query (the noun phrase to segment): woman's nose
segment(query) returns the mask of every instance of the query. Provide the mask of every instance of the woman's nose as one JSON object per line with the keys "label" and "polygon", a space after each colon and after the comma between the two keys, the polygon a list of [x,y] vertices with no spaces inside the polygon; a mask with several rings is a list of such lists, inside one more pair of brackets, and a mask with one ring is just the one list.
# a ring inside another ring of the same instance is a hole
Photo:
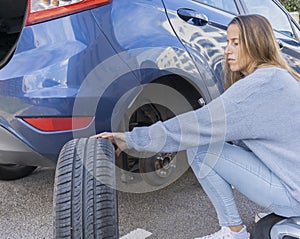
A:
{"label": "woman's nose", "polygon": [[224,50],[225,54],[227,54],[231,53],[231,50],[229,44],[225,47],[225,52]]}

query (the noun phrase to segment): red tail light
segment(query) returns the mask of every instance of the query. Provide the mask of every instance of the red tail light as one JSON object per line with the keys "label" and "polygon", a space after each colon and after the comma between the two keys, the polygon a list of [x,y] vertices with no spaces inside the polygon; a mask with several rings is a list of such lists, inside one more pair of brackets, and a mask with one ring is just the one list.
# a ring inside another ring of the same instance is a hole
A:
{"label": "red tail light", "polygon": [[112,0],[28,0],[28,14],[27,19],[25,25],[31,25],[37,23],[64,16],[69,15],[73,13],[82,11],[90,9],[108,4],[112,2]]}
{"label": "red tail light", "polygon": [[73,130],[87,127],[92,121],[94,117],[42,117],[40,118],[23,118],[23,120],[35,128],[39,130],[49,132],[60,131]]}

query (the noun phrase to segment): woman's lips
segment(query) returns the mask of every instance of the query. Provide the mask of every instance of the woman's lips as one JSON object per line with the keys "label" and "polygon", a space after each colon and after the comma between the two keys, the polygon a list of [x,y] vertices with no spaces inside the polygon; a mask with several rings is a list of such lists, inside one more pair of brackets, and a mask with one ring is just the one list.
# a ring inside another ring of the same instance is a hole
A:
{"label": "woman's lips", "polygon": [[228,64],[234,63],[235,61],[236,60],[232,58],[228,58],[230,59],[227,59]]}

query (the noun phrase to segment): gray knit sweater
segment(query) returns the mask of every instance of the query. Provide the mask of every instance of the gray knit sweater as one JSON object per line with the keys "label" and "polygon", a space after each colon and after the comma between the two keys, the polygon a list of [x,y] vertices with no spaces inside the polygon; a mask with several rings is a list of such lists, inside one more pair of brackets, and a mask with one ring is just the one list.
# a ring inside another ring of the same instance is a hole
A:
{"label": "gray knit sweater", "polygon": [[232,141],[239,141],[244,144],[268,166],[270,170],[280,178],[293,197],[300,202],[300,84],[285,70],[273,67],[259,69],[234,84],[219,97],[200,109],[183,114],[164,122],[158,122],[149,127],[142,127],[134,128],[132,132],[126,132],[126,140],[128,147],[139,151],[162,152],[171,152],[193,148],[202,145]]}

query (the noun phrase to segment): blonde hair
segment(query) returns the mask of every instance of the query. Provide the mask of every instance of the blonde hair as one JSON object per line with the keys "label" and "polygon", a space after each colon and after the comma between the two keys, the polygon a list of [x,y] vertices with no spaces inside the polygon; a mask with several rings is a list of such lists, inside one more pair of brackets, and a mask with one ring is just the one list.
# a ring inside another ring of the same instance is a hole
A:
{"label": "blonde hair", "polygon": [[[235,24],[239,27],[239,39],[240,49],[239,54],[248,56],[250,60],[250,63],[247,68],[247,72],[251,73],[260,67],[267,66],[274,66],[282,68],[287,70],[296,80],[300,81],[300,75],[289,66],[286,61],[283,57],[280,51],[279,45],[276,40],[272,27],[269,21],[264,17],[260,15],[254,14],[249,15],[243,15],[235,17],[228,25]],[[229,87],[234,83],[244,77],[240,72],[232,72],[229,67],[228,61],[225,53],[224,71],[225,81],[225,90]]]}

